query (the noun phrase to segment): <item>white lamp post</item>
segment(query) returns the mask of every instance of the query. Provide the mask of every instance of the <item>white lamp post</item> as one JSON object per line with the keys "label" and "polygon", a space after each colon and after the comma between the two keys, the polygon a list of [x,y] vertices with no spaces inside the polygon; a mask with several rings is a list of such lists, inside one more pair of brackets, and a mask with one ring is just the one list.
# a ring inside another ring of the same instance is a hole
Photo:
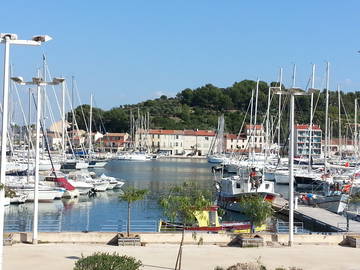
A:
{"label": "white lamp post", "polygon": [[[0,33],[0,43],[4,43],[5,47],[4,54],[4,66],[3,89],[3,110],[2,121],[1,152],[0,165],[1,163],[0,174],[0,183],[5,186],[6,160],[7,131],[8,119],[8,107],[9,85],[9,63],[10,45],[18,45],[39,46],[42,42],[46,42],[52,39],[48,36],[35,36],[30,40],[18,40],[16,34],[6,33]],[[4,197],[5,193],[3,188],[0,192],[0,270],[2,269],[3,261],[3,241],[4,219]]]}
{"label": "white lamp post", "polygon": [[306,92],[305,92],[299,88],[292,87],[287,91],[275,91],[276,94],[283,94],[290,95],[290,116],[289,127],[290,131],[289,146],[289,241],[288,239],[289,246],[293,246],[294,224],[294,133],[295,135],[294,128],[294,102],[295,96],[309,95],[316,89],[310,89]]}
{"label": "white lamp post", "polygon": [[21,85],[37,85],[37,106],[36,129],[36,136],[35,159],[35,174],[34,197],[34,207],[33,224],[33,228],[32,243],[37,245],[38,239],[38,201],[39,195],[38,191],[39,181],[39,171],[40,149],[40,129],[41,107],[42,109],[41,102],[41,86],[52,85],[56,85],[61,83],[65,80],[62,78],[54,78],[52,82],[44,82],[42,78],[36,78],[38,77],[33,78],[31,82],[24,82],[22,77],[12,77],[11,79],[15,82]]}

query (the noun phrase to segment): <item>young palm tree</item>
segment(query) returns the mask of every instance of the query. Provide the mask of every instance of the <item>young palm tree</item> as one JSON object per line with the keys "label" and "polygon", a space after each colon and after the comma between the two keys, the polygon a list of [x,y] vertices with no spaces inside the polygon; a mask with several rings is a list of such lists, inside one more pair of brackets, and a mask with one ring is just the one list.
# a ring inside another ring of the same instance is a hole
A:
{"label": "young palm tree", "polygon": [[123,190],[123,194],[120,195],[119,198],[122,202],[123,201],[127,202],[128,206],[128,213],[127,232],[127,236],[131,235],[130,234],[130,224],[131,218],[130,207],[131,203],[132,203],[139,200],[143,200],[145,196],[148,192],[148,190],[144,189],[138,189],[131,187],[126,188],[128,189]]}

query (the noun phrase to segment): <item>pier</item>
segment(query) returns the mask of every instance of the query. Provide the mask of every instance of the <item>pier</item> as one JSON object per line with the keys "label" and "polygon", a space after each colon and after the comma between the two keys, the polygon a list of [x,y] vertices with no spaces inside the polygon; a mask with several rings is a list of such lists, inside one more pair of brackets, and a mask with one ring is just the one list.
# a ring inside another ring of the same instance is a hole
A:
{"label": "pier", "polygon": [[[324,232],[345,232],[347,231],[356,233],[360,233],[360,222],[350,219],[348,219],[344,216],[330,212],[328,210],[317,207],[305,205],[298,205],[294,211],[294,218],[299,221],[303,222],[305,228],[309,229],[312,231],[319,231],[319,229]],[[273,204],[273,208],[277,211],[278,214],[288,216],[289,214],[289,210],[287,206],[287,200],[282,199]]]}

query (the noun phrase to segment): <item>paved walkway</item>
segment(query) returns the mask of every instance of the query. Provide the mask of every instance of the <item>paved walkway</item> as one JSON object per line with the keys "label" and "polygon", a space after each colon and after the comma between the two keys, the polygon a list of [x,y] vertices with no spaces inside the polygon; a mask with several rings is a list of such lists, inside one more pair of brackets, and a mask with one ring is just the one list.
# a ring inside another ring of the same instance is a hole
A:
{"label": "paved walkway", "polygon": [[[305,270],[311,269],[322,270],[356,270],[360,269],[360,249],[336,246],[327,246],[305,245],[301,246],[272,248],[268,247],[260,248],[250,248],[222,247],[211,245],[202,246],[186,245],[183,252],[183,270],[212,270],[217,266],[221,266],[226,267],[239,262],[254,262],[258,260],[262,262],[268,269],[274,269],[281,266],[286,267],[295,266]],[[94,244],[40,244],[36,246],[28,244],[18,244],[4,248],[4,270],[11,270],[23,269],[30,270],[72,270],[75,262],[82,254],[86,256],[98,251],[124,254],[136,257],[142,261],[144,265],[143,270],[160,270],[173,269],[175,263],[178,245],[162,244],[164,245],[148,245],[145,247],[123,247]]]}

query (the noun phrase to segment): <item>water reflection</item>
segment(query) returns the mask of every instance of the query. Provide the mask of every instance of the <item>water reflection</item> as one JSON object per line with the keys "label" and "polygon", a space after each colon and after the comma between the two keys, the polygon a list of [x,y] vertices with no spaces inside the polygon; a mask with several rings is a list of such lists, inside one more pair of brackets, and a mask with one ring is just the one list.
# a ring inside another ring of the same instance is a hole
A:
{"label": "water reflection", "polygon": [[[154,231],[157,229],[157,221],[163,217],[162,211],[159,207],[157,201],[158,197],[169,189],[172,185],[181,183],[189,180],[196,181],[201,188],[212,190],[214,189],[214,181],[210,169],[212,165],[203,160],[193,160],[172,159],[168,160],[160,160],[145,162],[127,162],[115,160],[108,163],[107,167],[100,169],[92,169],[99,175],[103,173],[109,176],[125,179],[126,185],[149,190],[150,194],[149,198],[145,201],[135,202],[132,206],[132,220],[148,224],[147,229],[134,226],[133,230]],[[127,203],[119,201],[120,191],[106,191],[108,192],[98,193],[96,197],[89,198],[85,196],[69,200],[57,200],[51,203],[39,203],[39,231],[123,231],[126,229],[127,215]],[[5,216],[5,229],[8,231],[31,231],[32,226],[33,208],[33,203],[26,203],[22,205],[12,205],[6,207]],[[275,191],[280,193],[287,197],[288,190],[288,186],[285,185],[275,186]]]}

